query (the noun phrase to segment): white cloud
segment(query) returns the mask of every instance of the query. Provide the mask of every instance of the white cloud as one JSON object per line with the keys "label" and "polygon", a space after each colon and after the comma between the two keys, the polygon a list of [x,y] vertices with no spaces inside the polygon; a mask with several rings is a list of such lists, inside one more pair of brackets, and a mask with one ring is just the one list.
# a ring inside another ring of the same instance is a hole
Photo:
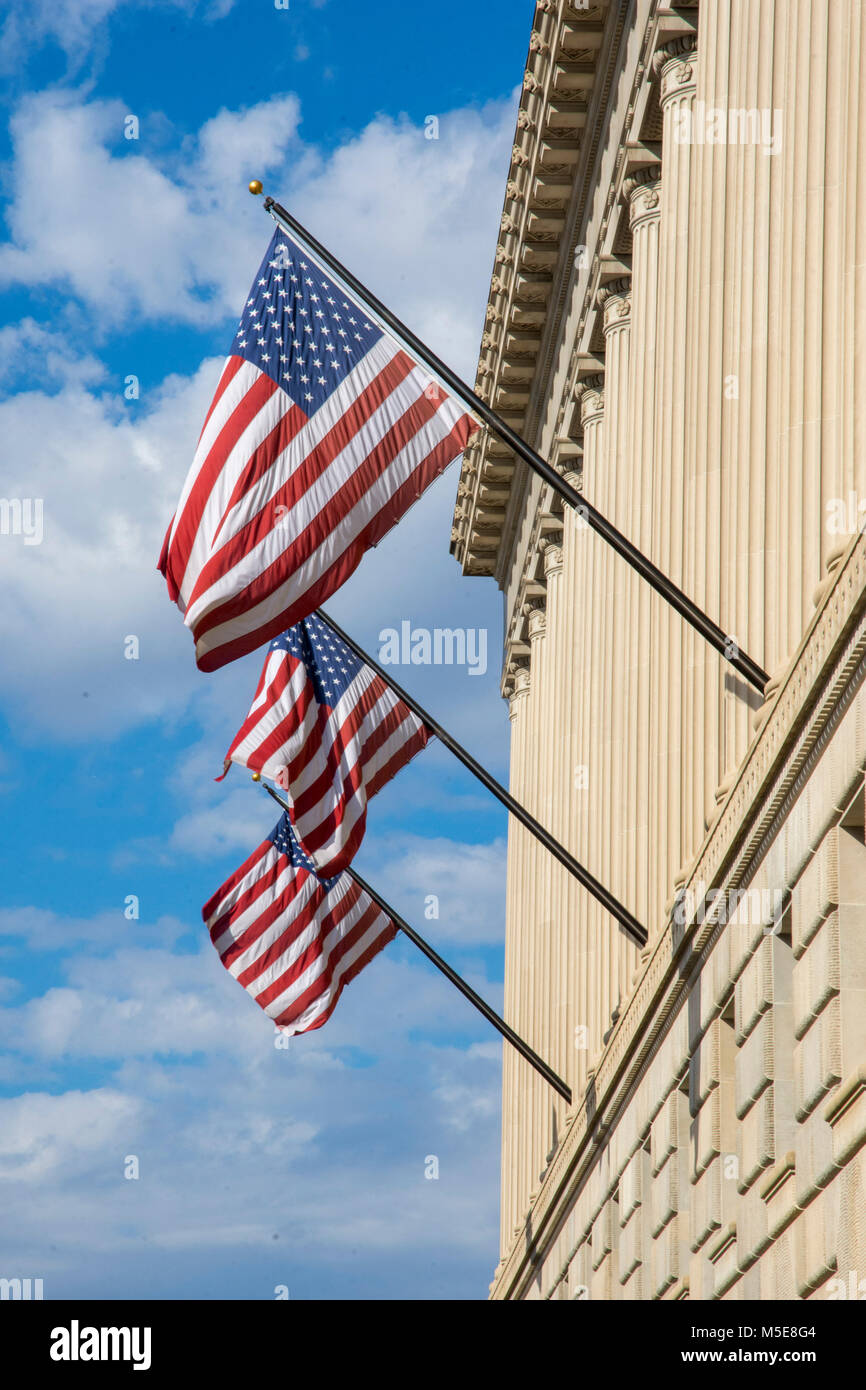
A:
{"label": "white cloud", "polygon": [[[229,1281],[240,1278],[241,1251],[266,1285],[272,1262],[292,1261],[285,1279],[312,1297],[317,1279],[362,1248],[369,1278],[378,1257],[470,1259],[483,1276],[495,1257],[496,1191],[489,1178],[496,1160],[499,1089],[499,1043],[453,988],[395,942],[346,991],[326,1027],[277,1051],[272,1027],[220,965],[207,941],[196,956],[127,946],[99,959],[76,946],[65,959],[65,984],[0,1012],[0,1036],[12,1056],[27,1064],[32,1093],[0,1103],[0,1175],[5,1181],[4,1267],[46,1273],[46,1296],[80,1295],[92,1276],[80,1268],[81,1245],[101,1257],[92,1295],[137,1296],[150,1255],[163,1254],[158,1276],[163,1297],[182,1293],[182,1254],[209,1251]],[[85,1058],[112,1071],[99,1089],[45,1093]],[[139,1157],[140,1181],[123,1180],[125,1155]],[[423,1175],[428,1154],[440,1159],[440,1180],[429,1184]],[[455,1031],[481,1039],[462,1048],[452,1045]],[[482,993],[493,994],[497,986],[472,976]],[[30,1200],[34,1179],[39,1183],[39,1203]],[[44,1081],[33,1074],[41,1060]]]}
{"label": "white cloud", "polygon": [[62,1168],[67,1174],[85,1164],[92,1155],[121,1136],[130,1138],[142,1111],[140,1101],[110,1088],[102,1088],[90,1092],[68,1091],[61,1095],[30,1093],[8,1099],[0,1099],[0,1178],[8,1182],[44,1181],[55,1171]]}
{"label": "white cloud", "polygon": [[218,20],[232,9],[235,0],[58,0],[5,0],[6,17],[0,36],[0,64],[7,69],[20,63],[27,51],[37,49],[44,43],[53,42],[65,53],[72,67],[76,68],[97,52],[101,57],[104,25],[120,9],[152,9],[160,7],[180,9],[208,20]]}
{"label": "white cloud", "polygon": [[[259,258],[269,223],[234,189],[243,169],[274,167],[274,187],[293,185],[304,217],[450,359],[472,373],[499,197],[500,166],[511,118],[508,102],[444,118],[439,143],[406,122],[379,118],[347,146],[326,157],[292,143],[299,110],[292,96],[212,117],[193,140],[186,184],[175,183],[150,159],[120,147],[123,106],[52,92],[25,104],[17,116],[12,241],[0,250],[0,275],[44,282],[54,277],[82,300],[65,306],[79,324],[90,313],[100,333],[121,317],[205,320],[236,312]],[[0,576],[7,599],[0,622],[0,642],[16,659],[4,663],[0,684],[22,737],[110,738],[146,720],[181,717],[196,694],[196,711],[220,730],[212,777],[256,681],[257,659],[208,679],[195,672],[190,639],[154,568],[223,360],[209,357],[189,379],[170,375],[159,386],[143,381],[141,401],[124,402],[120,379],[97,391],[95,358],[63,347],[63,337],[28,318],[0,334],[0,357],[42,355],[60,385],[56,393],[31,389],[0,402],[4,494],[44,500],[44,541],[31,547],[15,536],[0,537]],[[406,617],[430,625],[488,626],[491,671],[484,680],[468,680],[465,668],[396,671],[441,717],[451,708],[464,723],[456,731],[478,754],[506,744],[507,722],[495,692],[500,600],[493,584],[464,583],[447,550],[455,475],[442,478],[362,566],[331,606],[374,649],[377,631]],[[26,192],[37,170],[49,175],[55,191],[48,212]],[[140,638],[141,660],[124,661],[122,643],[127,634]]]}
{"label": "white cloud", "polygon": [[[100,913],[88,918],[70,918],[43,907],[25,906],[24,907],[0,909],[0,937],[20,944],[30,951],[54,951],[59,948],[67,950],[74,946],[86,943],[92,946],[116,946],[119,934],[131,930],[131,919],[126,919],[120,910]],[[178,919],[165,916],[147,925],[148,939],[152,944],[171,945],[188,929]]]}
{"label": "white cloud", "polygon": [[[471,844],[444,837],[428,837],[404,833],[366,840],[358,868],[366,876],[366,863],[371,862],[370,878],[378,890],[422,933],[427,927],[439,939],[467,947],[502,943],[504,935],[506,846],[500,839],[492,844]],[[429,907],[439,915],[427,918],[428,899],[434,898]]]}
{"label": "white cloud", "polygon": [[[176,482],[194,445],[196,418],[204,418],[220,365],[208,360],[190,380],[169,378],[153,394],[151,409],[141,422],[133,424],[120,400],[69,386],[50,396],[40,391],[23,392],[0,403],[4,496],[40,500],[43,520],[41,544],[26,545],[24,535],[0,536],[0,577],[6,598],[0,618],[0,642],[7,655],[0,681],[20,736],[46,729],[59,738],[106,736],[169,712],[180,715],[200,679],[193,666],[186,633],[155,569],[162,537],[173,508]],[[139,638],[140,659],[127,661],[123,639],[131,635]]]}
{"label": "white cloud", "polygon": [[51,90],[26,98],[11,121],[16,177],[51,188],[49,208],[21,185],[7,214],[13,239],[0,248],[0,284],[56,283],[94,312],[97,337],[135,317],[196,324],[216,323],[239,307],[244,273],[249,279],[260,257],[261,227],[234,225],[223,201],[241,195],[243,171],[251,162],[266,171],[283,161],[296,131],[299,108],[295,96],[276,97],[247,111],[221,112],[201,128],[179,184],[142,150],[143,142],[123,138],[128,108],[120,101],[83,102],[74,92]]}
{"label": "white cloud", "polygon": [[[130,113],[121,101],[86,101],[76,93],[53,89],[25,99],[12,119],[14,195],[7,215],[12,237],[0,250],[0,283],[55,283],[95,312],[99,331],[136,316],[204,325],[237,314],[262,251],[267,222],[245,194],[246,179],[254,172],[325,241],[461,370],[472,373],[480,333],[507,150],[514,122],[511,100],[444,116],[435,142],[405,118],[376,117],[359,135],[327,155],[297,139],[300,109],[296,95],[279,94],[246,110],[217,112],[186,145],[181,163],[173,152],[158,160],[142,141],[124,140],[124,118]],[[35,183],[52,188],[50,204],[31,198]],[[146,125],[147,113],[134,113]]]}

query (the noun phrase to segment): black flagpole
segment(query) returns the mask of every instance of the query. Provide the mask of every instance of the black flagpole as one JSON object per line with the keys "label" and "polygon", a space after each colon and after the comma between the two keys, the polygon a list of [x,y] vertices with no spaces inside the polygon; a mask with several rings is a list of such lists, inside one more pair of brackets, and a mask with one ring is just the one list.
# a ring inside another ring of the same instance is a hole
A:
{"label": "black flagpole", "polygon": [[[393,922],[398,929],[411,940],[436,967],[531,1065],[558,1093],[569,1106],[572,1102],[572,1093],[570,1088],[476,992],[438,954],[374,889],[351,868],[344,870]],[[261,782],[262,786],[284,811],[288,813],[289,808],[279,795],[265,782]]]}
{"label": "black flagpole", "polygon": [[[728,635],[575,489],[454,372],[440,359],[300,223],[271,197],[265,197],[264,206],[274,219],[306,243],[312,253],[370,307],[374,314],[405,342],[412,352],[424,361],[474,413],[478,416],[571,507],[633,568],[754,687],[763,693],[769,678],[766,672]],[[257,195],[263,191],[258,180],[250,183],[250,191]]]}
{"label": "black flagpole", "polygon": [[322,609],[315,612],[357,656],[378,674],[427,727],[458,759],[548,850],[603,906],[641,947],[647,943],[647,932],[643,925],[518,802],[411,696],[405,691],[347,634]]}

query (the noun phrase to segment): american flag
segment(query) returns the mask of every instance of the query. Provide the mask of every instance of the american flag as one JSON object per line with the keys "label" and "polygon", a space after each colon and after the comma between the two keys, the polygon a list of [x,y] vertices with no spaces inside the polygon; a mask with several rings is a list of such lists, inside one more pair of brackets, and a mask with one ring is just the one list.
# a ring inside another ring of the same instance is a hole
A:
{"label": "american flag", "polygon": [[288,816],[284,814],[272,832],[203,907],[202,916],[223,964],[281,1030],[294,1035],[321,1027],[332,1013],[344,986],[396,935],[397,926],[346,873],[327,880],[318,877],[293,834]]}
{"label": "american flag", "polygon": [[288,793],[294,832],[319,874],[337,874],[349,865],[364,836],[368,801],[426,744],[429,734],[425,725],[374,670],[353,653],[326,622],[312,615],[272,641],[250,711],[226,755],[226,769],[234,761],[271,778]]}
{"label": "american flag", "polygon": [[366,549],[377,544],[444,468],[459,455],[478,426],[398,344],[286,234],[277,229],[252,287],[158,564],[195,640],[197,666],[210,672],[251,651],[311,613],[350,577]]}

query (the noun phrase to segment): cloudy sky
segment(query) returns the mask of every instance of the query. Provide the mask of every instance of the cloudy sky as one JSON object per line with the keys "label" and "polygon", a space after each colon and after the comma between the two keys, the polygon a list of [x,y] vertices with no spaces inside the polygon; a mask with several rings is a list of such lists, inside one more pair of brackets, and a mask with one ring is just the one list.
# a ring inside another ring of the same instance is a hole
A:
{"label": "cloudy sky", "polygon": [[[280,1285],[294,1298],[483,1298],[498,1256],[499,1038],[406,942],[396,941],[349,987],[327,1027],[278,1051],[271,1025],[223,969],[201,925],[200,907],[273,826],[272,803],[237,769],[218,787],[212,779],[248,706],[262,660],[256,655],[209,676],[196,672],[191,640],[155,569],[160,546],[271,223],[245,184],[257,176],[451,364],[473,379],[533,4],[506,0],[491,23],[488,0],[439,0],[433,9],[386,0],[193,0],[6,0],[1,21],[3,226],[0,235],[0,498],[23,500],[42,526],[5,524],[0,539],[0,794],[5,808],[0,929],[0,1277],[43,1278],[46,1297],[272,1298]],[[440,747],[429,748],[373,804],[358,867],[496,1007],[501,1007],[505,820],[497,806]],[[498,693],[502,600],[491,581],[465,580],[448,552],[457,467],[453,465],[330,603],[336,618],[368,647],[399,624],[486,629],[490,664],[484,677],[456,667],[406,667],[395,674],[499,776],[507,777],[508,720]],[[439,898],[439,918],[424,918],[430,895]]]}

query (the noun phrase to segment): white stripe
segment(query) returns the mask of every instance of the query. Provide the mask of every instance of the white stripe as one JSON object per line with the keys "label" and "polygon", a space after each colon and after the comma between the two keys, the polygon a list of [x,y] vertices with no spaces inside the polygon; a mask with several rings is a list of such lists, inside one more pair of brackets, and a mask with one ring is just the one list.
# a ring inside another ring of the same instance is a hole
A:
{"label": "white stripe", "polygon": [[[191,557],[184,578],[182,598],[185,604],[204,566],[213,553],[212,540],[221,520],[217,549],[232,540],[245,525],[271,503],[274,496],[315,449],[401,349],[391,340],[384,340],[370,349],[318,411],[310,418],[287,446],[276,455],[270,466],[228,513],[226,508],[242,471],[275,424],[292,406],[292,400],[281,388],[275,391],[244,432],[214,484],[207,502],[208,523],[199,525]],[[273,523],[284,537],[290,532],[288,516],[274,514]],[[207,457],[197,450],[191,473],[196,475]],[[256,380],[262,373],[255,369]],[[198,600],[193,611],[199,611]]]}
{"label": "white stripe", "polygon": [[[267,703],[256,725],[232,754],[232,761],[246,766],[251,758],[285,718],[301,696],[308,677],[304,666],[301,662],[292,673],[282,697],[272,703]],[[272,778],[282,765],[279,751],[276,756],[268,759],[262,768],[263,774]],[[268,699],[267,687],[261,698],[251,707],[250,714],[255,710],[257,704],[261,704]],[[315,701],[308,708],[307,721],[311,713],[315,719]],[[283,665],[281,660],[269,683],[275,679]],[[287,653],[281,653],[283,658],[287,657]]]}
{"label": "white stripe", "polygon": [[[440,409],[408,443],[355,506],[307,559],[295,568],[290,577],[264,600],[199,637],[196,644],[197,659],[276,618],[304,595],[324,574],[328,572],[375,516],[379,514],[403,484],[413,475],[428,456],[450,434],[455,421],[448,417],[455,413],[451,402],[448,414]],[[214,583],[186,613],[184,621],[191,629],[213,607],[237,594],[279,557],[287,547],[278,545],[279,532],[272,531],[242,562]]]}
{"label": "white stripe", "polygon": [[[389,920],[377,909],[370,926],[360,939],[340,960],[334,968],[332,977],[329,983],[296,1020],[284,1026],[287,1034],[291,1035],[307,1031],[321,1015],[327,1011],[339,991],[343,977],[362,955],[383,936],[390,926]],[[303,989],[288,992],[268,1005],[265,1011],[271,1017],[276,1019],[291,1006],[294,999],[298,998],[317,976],[312,974]],[[350,914],[353,926],[370,907],[370,900],[362,893],[357,912],[354,908]],[[348,932],[340,932],[340,941]]]}
{"label": "white stripe", "polygon": [[305,970],[267,1007],[269,1012],[275,1008],[277,1014],[284,1012],[313,984],[317,977],[326,971],[332,950],[356,925],[370,905],[370,899],[362,894],[350,905],[343,918],[336,927],[332,927],[326,938],[322,938],[322,920],[327,914],[340,907],[347,894],[354,886],[351,880],[342,876],[334,888],[320,906],[310,925],[276,962],[260,977],[247,986],[248,991],[258,1000],[282,975],[292,968],[307,948],[318,939],[322,939],[322,950]]}
{"label": "white stripe", "polygon": [[257,857],[243,878],[220,899],[215,908],[205,922],[208,929],[226,912],[231,910],[244,894],[262,878],[275,863],[276,851],[272,843],[268,850]]}
{"label": "white stripe", "polygon": [[[301,880],[295,883],[296,892],[286,910],[280,913],[274,920],[228,967],[236,978],[253,965],[284,935],[290,922],[299,918],[308,907],[312,898],[321,892],[321,887],[315,877],[304,870],[291,869],[289,877]],[[313,914],[310,923],[299,936],[255,982],[254,994],[261,993],[291,964],[316,937],[319,930],[318,920],[325,908],[325,900]],[[260,919],[288,884],[285,874],[280,877],[280,891],[267,895],[267,900],[260,904],[254,920]],[[233,941],[240,937],[241,931],[233,924]],[[336,884],[333,893],[338,890]]]}
{"label": "white stripe", "polygon": [[[228,502],[241,475],[247,467],[254,453],[280,421],[294,406],[288,394],[277,388],[244,428],[225,458],[219,475],[208,495],[192,546],[180,589],[180,602],[185,607],[203,568],[226,539],[225,525],[221,525]],[[203,457],[198,464],[199,469],[205,461]],[[256,493],[255,487],[246,494]]]}

